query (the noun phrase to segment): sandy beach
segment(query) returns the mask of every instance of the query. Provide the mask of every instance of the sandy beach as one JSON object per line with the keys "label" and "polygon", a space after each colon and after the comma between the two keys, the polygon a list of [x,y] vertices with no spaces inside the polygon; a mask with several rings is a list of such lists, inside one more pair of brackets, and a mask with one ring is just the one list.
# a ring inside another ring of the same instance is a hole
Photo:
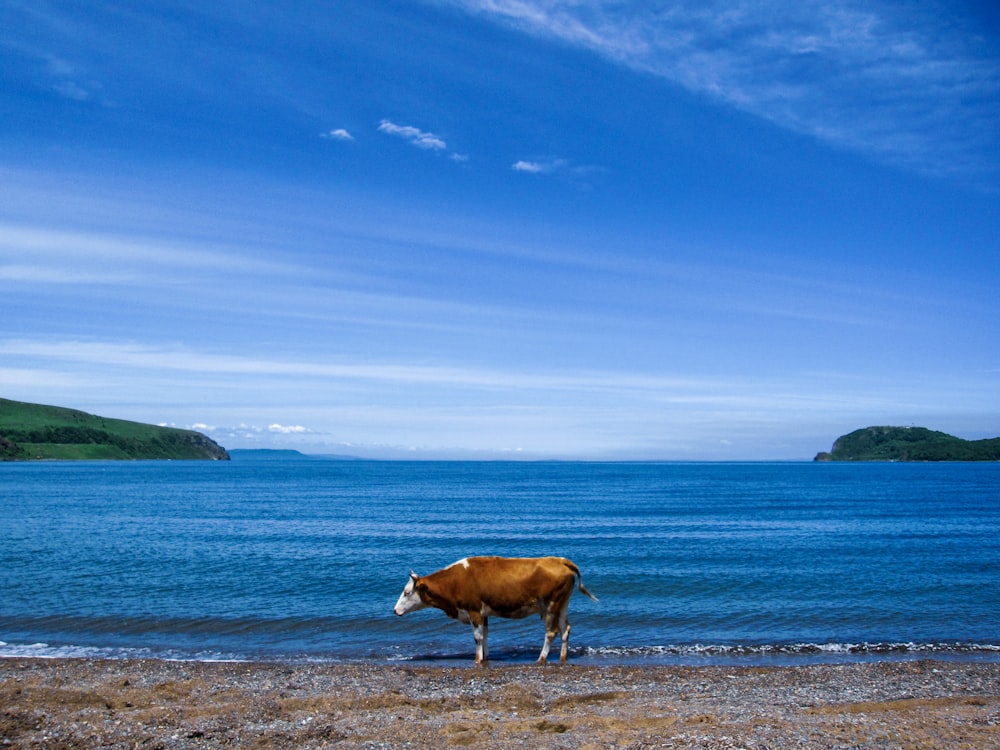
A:
{"label": "sandy beach", "polygon": [[33,659],[0,659],[0,744],[16,748],[423,748],[427,747],[540,748],[1000,748],[1000,664],[919,661],[785,667],[556,666],[507,665],[482,668],[360,664],[203,663],[145,660]]}

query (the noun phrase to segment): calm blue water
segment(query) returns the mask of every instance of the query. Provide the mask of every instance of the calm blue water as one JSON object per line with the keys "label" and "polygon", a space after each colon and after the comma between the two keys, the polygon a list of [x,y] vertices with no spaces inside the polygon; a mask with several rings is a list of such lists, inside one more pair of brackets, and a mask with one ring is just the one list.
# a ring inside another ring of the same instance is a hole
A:
{"label": "calm blue water", "polygon": [[[244,458],[229,462],[109,462],[0,464],[0,654],[144,656],[203,659],[472,661],[472,630],[431,609],[396,618],[391,611],[411,568],[426,574],[467,555],[566,556],[577,562],[598,604],[577,593],[571,602],[572,657],[577,663],[842,660],[923,656],[1000,660],[1000,464],[621,463],[432,463],[305,460],[266,461]],[[491,658],[512,662],[534,660],[544,635],[539,619],[491,622]]]}

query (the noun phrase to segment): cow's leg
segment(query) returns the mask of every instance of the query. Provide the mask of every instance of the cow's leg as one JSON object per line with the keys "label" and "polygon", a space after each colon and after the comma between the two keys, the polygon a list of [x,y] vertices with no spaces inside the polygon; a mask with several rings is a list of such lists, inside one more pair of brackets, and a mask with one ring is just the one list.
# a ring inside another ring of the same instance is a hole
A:
{"label": "cow's leg", "polygon": [[554,614],[550,609],[542,615],[545,625],[546,630],[544,643],[539,657],[537,661],[540,665],[547,662],[547,658],[552,644],[557,634],[556,624]]}
{"label": "cow's leg", "polygon": [[470,617],[470,621],[473,627],[473,633],[476,646],[476,653],[475,662],[478,666],[482,664],[488,659],[488,622],[487,618],[479,614],[469,613]]}
{"label": "cow's leg", "polygon": [[560,658],[560,662],[564,664],[567,660],[569,638],[571,627],[568,620],[568,612],[564,610],[560,618],[559,624],[561,641]]}
{"label": "cow's leg", "polygon": [[544,665],[547,661],[548,654],[557,631],[546,629],[545,638],[541,652],[537,662]]}
{"label": "cow's leg", "polygon": [[488,630],[488,618],[484,616],[482,624],[482,638],[483,662],[489,662]]}
{"label": "cow's leg", "polygon": [[569,631],[568,614],[569,601],[575,582],[574,576],[570,573],[565,579],[549,600],[542,615],[546,626],[546,639],[539,659],[539,663],[545,663],[552,643],[558,633],[561,637],[560,661],[565,662],[567,658]]}

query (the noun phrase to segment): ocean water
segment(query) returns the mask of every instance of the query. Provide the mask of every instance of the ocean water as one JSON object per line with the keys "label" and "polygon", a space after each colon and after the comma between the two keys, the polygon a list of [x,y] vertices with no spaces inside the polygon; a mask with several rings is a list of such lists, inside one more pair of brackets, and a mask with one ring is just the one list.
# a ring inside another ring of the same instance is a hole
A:
{"label": "ocean water", "polygon": [[[231,462],[88,462],[0,464],[0,656],[14,655],[460,663],[472,663],[472,630],[432,608],[397,618],[391,611],[411,568],[424,575],[468,555],[565,556],[575,560],[598,604],[577,592],[570,603],[571,659],[578,663],[802,662],[925,657],[1000,660],[1000,464],[628,463],[398,462],[297,459],[266,461],[244,456]],[[520,621],[491,620],[491,659],[511,663],[533,661],[544,634],[538,617]]]}

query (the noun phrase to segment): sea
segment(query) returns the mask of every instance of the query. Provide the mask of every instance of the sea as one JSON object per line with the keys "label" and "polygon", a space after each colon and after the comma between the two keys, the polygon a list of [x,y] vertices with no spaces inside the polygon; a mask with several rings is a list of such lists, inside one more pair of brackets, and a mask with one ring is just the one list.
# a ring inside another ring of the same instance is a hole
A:
{"label": "sea", "polygon": [[[61,462],[0,464],[0,656],[81,657],[471,665],[474,651],[471,629],[430,608],[398,618],[391,611],[412,570],[425,575],[468,555],[564,556],[574,560],[598,603],[577,592],[570,603],[570,660],[579,664],[785,664],[933,658],[1000,662],[1000,463],[645,463],[357,461],[293,457],[265,460],[249,452],[230,462]],[[529,663],[537,657],[544,635],[539,618],[491,620],[490,648],[494,663]]]}

